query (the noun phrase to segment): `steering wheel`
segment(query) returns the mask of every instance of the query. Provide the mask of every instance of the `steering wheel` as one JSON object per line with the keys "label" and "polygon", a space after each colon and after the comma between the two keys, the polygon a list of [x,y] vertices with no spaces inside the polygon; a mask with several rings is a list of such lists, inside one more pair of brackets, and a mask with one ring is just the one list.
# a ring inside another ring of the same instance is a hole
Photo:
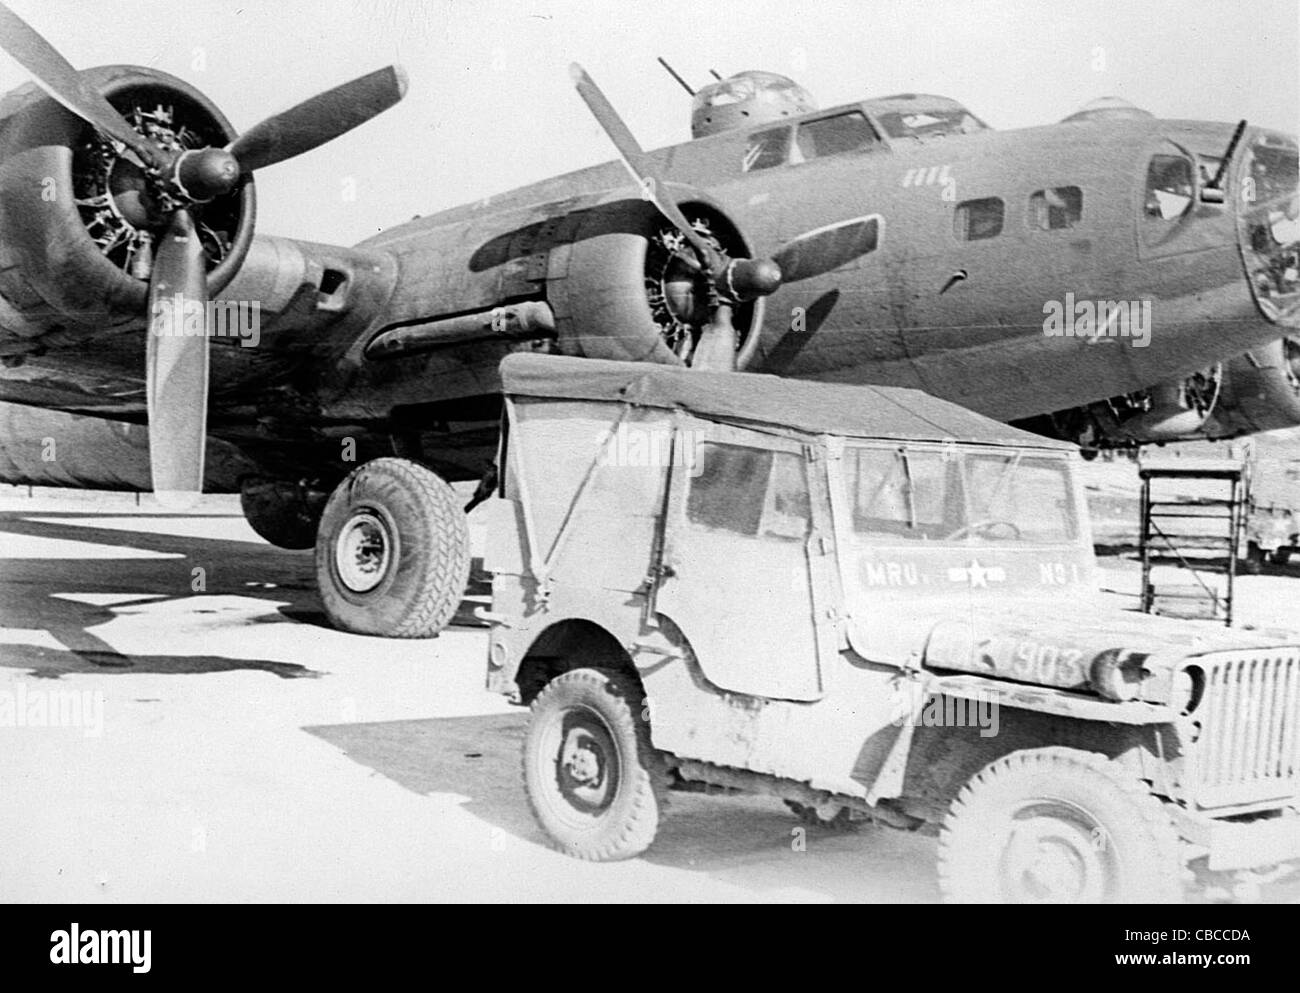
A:
{"label": "steering wheel", "polygon": [[1015,523],[1010,521],[990,518],[970,523],[956,529],[941,540],[954,540],[964,536],[969,533],[987,531],[997,527],[1010,528],[1012,540],[1020,540],[1023,536],[1021,531]]}

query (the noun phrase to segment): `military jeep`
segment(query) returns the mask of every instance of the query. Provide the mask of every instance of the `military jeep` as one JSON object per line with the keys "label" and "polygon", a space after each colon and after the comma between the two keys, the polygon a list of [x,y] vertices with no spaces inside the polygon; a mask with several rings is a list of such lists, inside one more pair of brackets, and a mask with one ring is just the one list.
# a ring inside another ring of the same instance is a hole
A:
{"label": "military jeep", "polygon": [[538,355],[514,355],[500,366],[506,399],[500,456],[500,526],[492,528],[485,563],[493,576],[487,685],[531,710],[523,754],[525,790],[537,819],[557,848],[580,859],[609,860],[635,856],[651,845],[670,788],[774,794],[809,820],[876,822],[938,834],[939,885],[948,901],[1176,901],[1194,878],[1237,893],[1281,872],[1300,855],[1300,647],[1196,622],[1155,617],[1108,605],[1098,587],[1076,452],[914,390],[817,384],[764,376]]}

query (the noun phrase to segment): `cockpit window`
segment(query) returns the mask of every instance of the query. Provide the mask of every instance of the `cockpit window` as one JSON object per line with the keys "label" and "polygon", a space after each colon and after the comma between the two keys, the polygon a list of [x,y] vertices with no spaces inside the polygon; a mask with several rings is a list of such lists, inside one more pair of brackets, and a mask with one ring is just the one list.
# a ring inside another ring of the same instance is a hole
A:
{"label": "cockpit window", "polygon": [[799,125],[795,161],[800,161],[857,151],[870,145],[876,141],[874,130],[861,111],[853,111],[807,122]]}
{"label": "cockpit window", "polygon": [[963,107],[935,107],[912,110],[887,112],[877,115],[881,126],[890,138],[923,138],[967,134],[988,129],[986,125]]}
{"label": "cockpit window", "polygon": [[792,128],[787,126],[774,129],[756,132],[750,136],[743,161],[743,171],[748,172],[769,168],[785,164],[788,159]]}
{"label": "cockpit window", "polygon": [[1039,190],[1030,197],[1030,220],[1031,226],[1040,230],[1056,230],[1072,228],[1081,220],[1083,198],[1081,189],[1072,185]]}
{"label": "cockpit window", "polygon": [[857,110],[806,122],[798,126],[798,137],[791,146],[791,127],[780,127],[756,132],[749,137],[743,162],[743,171],[750,172],[790,163],[800,163],[814,159],[857,151],[878,142],[877,135],[865,115]]}
{"label": "cockpit window", "polygon": [[1147,174],[1145,212],[1148,218],[1162,220],[1173,220],[1183,215],[1191,205],[1194,195],[1193,164],[1183,156],[1160,154],[1152,157]]}

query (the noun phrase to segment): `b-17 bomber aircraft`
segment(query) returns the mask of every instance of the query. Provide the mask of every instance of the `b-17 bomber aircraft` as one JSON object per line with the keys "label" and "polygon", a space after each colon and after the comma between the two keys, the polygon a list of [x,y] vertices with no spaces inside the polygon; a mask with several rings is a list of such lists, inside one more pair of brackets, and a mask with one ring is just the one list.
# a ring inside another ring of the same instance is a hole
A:
{"label": "b-17 bomber aircraft", "polygon": [[397,68],[380,69],[237,133],[208,97],[160,70],[121,65],[76,71],[27,23],[0,4],[0,44],[36,81],[0,99],[0,479],[46,485],[157,490],[163,497],[238,491],[251,527],[282,548],[316,548],[317,577],[328,616],[342,629],[399,637],[433,636],[453,615],[469,568],[465,515],[448,482],[478,480],[489,493],[501,411],[499,361],[520,349],[921,389],[986,415],[1097,448],[1229,436],[1300,424],[1300,211],[1296,137],[1248,124],[1162,119],[1115,99],[1100,100],[1054,125],[998,132],[949,97],[906,93],[822,109],[789,78],[747,71],[693,90],[692,141],[646,153],[585,71],[572,67],[576,89],[610,137],[619,159],[396,226],[350,248],[255,233],[255,172],[329,141],[397,103],[406,85]]}

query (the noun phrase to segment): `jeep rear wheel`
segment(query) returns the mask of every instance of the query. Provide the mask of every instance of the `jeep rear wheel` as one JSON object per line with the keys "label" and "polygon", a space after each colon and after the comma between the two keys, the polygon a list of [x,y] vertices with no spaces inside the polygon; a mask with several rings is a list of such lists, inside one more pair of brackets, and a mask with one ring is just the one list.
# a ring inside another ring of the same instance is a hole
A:
{"label": "jeep rear wheel", "polygon": [[1014,752],[983,767],[957,795],[942,826],[939,843],[939,879],[945,901],[957,903],[1093,903],[1178,902],[1182,897],[1180,842],[1170,818],[1145,786],[1103,755],[1066,748],[1054,747]]}
{"label": "jeep rear wheel", "polygon": [[609,861],[634,857],[650,846],[656,834],[662,804],[656,788],[656,759],[642,715],[643,695],[632,679],[610,670],[587,668],[568,671],[550,682],[535,698],[523,749],[523,777],[532,812],[557,849],[579,859]]}
{"label": "jeep rear wheel", "polygon": [[429,469],[403,458],[379,458],[355,469],[331,494],[321,518],[316,541],[315,565],[321,600],[331,621],[339,628],[357,633],[402,638],[432,638],[450,622],[461,602],[468,580],[470,553],[467,523],[453,489]]}

